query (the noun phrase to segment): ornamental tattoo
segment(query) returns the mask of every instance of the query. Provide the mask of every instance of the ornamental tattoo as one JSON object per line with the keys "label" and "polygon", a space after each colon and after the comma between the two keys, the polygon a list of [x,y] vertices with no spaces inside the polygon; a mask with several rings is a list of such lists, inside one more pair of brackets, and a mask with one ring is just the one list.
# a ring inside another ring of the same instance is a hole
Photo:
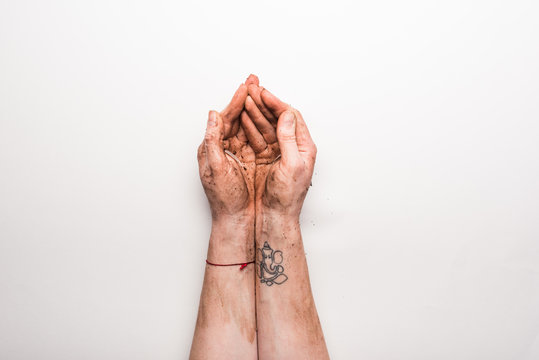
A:
{"label": "ornamental tattoo", "polygon": [[281,264],[283,260],[282,251],[272,249],[266,241],[261,249],[257,249],[257,257],[258,263],[257,270],[257,275],[262,283],[264,283],[268,286],[272,286],[274,284],[282,284],[289,278],[284,273],[284,268]]}

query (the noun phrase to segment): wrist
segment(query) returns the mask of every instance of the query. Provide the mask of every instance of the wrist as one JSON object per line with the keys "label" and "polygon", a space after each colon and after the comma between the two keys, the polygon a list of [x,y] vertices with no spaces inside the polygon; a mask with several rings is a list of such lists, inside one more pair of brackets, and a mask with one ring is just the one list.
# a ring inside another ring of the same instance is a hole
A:
{"label": "wrist", "polygon": [[256,218],[257,223],[261,220],[270,221],[277,224],[299,224],[300,210],[292,209],[291,207],[283,208],[279,208],[279,209],[262,205],[257,207]]}
{"label": "wrist", "polygon": [[254,225],[255,215],[254,209],[252,210],[249,209],[239,213],[233,214],[212,214],[212,229],[217,228],[225,230],[232,229],[235,227],[239,227],[240,229],[247,228]]}
{"label": "wrist", "polygon": [[242,223],[247,223],[253,220],[255,216],[255,207],[254,202],[251,198],[244,208],[236,209],[233,211],[227,210],[222,206],[218,206],[210,204],[211,213],[212,217],[212,223],[228,223],[232,222],[241,224]]}
{"label": "wrist", "polygon": [[254,240],[254,223],[255,221],[254,214],[251,216],[244,215],[240,216],[226,216],[213,219],[211,233],[208,250],[207,260],[211,262],[220,263],[232,263],[250,261],[254,256],[253,244]]}
{"label": "wrist", "polygon": [[270,239],[273,241],[286,241],[287,236],[284,234],[296,234],[300,232],[299,214],[284,213],[280,211],[276,211],[272,209],[261,208],[257,211],[256,222],[256,237],[257,243],[262,243]]}

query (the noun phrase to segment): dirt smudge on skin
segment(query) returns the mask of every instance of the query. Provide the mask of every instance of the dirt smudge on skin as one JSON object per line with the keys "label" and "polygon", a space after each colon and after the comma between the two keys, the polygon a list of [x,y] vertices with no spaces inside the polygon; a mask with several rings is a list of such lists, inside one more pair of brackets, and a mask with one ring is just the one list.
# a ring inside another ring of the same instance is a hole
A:
{"label": "dirt smudge on skin", "polygon": [[[293,310],[294,315],[297,319],[297,323],[304,325],[299,328],[304,338],[308,340],[309,345],[314,348],[324,341],[323,334],[314,301],[311,297],[306,297],[298,300],[292,301],[290,305]],[[310,285],[308,284],[301,285],[309,289],[305,292],[310,292]]]}
{"label": "dirt smudge on skin", "polygon": [[[254,342],[256,335],[256,324],[254,299],[250,299],[249,295],[234,298],[239,303],[232,307],[234,310],[233,318],[243,337],[252,344]],[[245,269],[241,278],[237,280],[241,282],[251,282],[254,275],[254,266]],[[247,283],[239,285],[243,288],[247,287]]]}
{"label": "dirt smudge on skin", "polygon": [[211,271],[207,271],[205,277],[205,283],[208,286],[203,288],[197,320],[197,327],[206,328],[214,324],[219,323],[223,324],[226,328],[238,333],[251,344],[255,341],[256,335],[256,323],[255,316],[254,299],[251,299],[251,295],[236,291],[236,289],[243,289],[248,287],[246,282],[252,282],[254,267],[250,265],[250,268],[245,268],[238,277],[228,278],[224,282],[222,276],[215,272]]}

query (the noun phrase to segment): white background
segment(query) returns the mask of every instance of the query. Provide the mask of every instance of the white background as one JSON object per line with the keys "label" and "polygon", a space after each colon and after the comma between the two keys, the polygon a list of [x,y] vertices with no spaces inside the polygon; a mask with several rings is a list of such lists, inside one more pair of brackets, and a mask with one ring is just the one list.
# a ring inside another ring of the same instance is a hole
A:
{"label": "white background", "polygon": [[302,111],[320,151],[312,187],[304,207],[302,226],[314,294],[330,352],[334,359],[539,360],[539,6],[537,1],[373,1],[363,2],[213,1],[0,1],[0,359],[186,359],[195,323],[210,225],[209,209],[197,175],[196,149],[203,136],[208,109],[222,110],[237,87],[251,72],[260,76],[262,85]]}

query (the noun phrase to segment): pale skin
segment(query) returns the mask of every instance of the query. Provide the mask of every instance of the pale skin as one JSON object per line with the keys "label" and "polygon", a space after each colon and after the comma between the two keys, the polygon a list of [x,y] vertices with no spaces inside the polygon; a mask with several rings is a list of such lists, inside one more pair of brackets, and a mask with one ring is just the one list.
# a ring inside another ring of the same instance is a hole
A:
{"label": "pale skin", "polygon": [[[215,128],[209,126],[199,156],[200,175],[212,210],[213,225],[208,254],[208,260],[218,259],[224,264],[238,262],[238,253],[248,255],[249,262],[257,254],[256,264],[239,271],[237,267],[215,267],[207,265],[196,328],[191,353],[191,359],[253,359],[328,359],[329,357],[312,295],[299,223],[301,208],[310,184],[316,156],[316,147],[300,113],[261,87],[256,76],[251,75],[244,85],[246,92],[240,87],[229,107],[235,110],[221,112],[227,116],[222,122],[217,121],[217,128],[221,128],[222,137],[207,134]],[[259,333],[252,342],[244,329],[245,324],[256,324]],[[235,149],[241,165],[225,153]],[[240,99],[245,99],[241,109],[237,110]],[[220,139],[220,148],[214,138]]]}
{"label": "pale skin", "polygon": [[[209,113],[205,137],[198,151],[199,174],[212,211],[212,229],[209,242],[207,258],[211,263],[225,264],[247,262],[254,258],[253,242],[255,213],[254,208],[254,189],[253,182],[255,167],[255,156],[239,124],[239,119],[247,94],[247,86],[242,84],[236,92],[229,106],[220,113],[213,111]],[[197,321],[189,359],[256,359],[257,355],[254,276],[254,268],[252,264],[240,271],[239,266],[221,267],[206,265]],[[240,165],[234,158],[227,154],[225,150],[231,151],[245,166]]]}

